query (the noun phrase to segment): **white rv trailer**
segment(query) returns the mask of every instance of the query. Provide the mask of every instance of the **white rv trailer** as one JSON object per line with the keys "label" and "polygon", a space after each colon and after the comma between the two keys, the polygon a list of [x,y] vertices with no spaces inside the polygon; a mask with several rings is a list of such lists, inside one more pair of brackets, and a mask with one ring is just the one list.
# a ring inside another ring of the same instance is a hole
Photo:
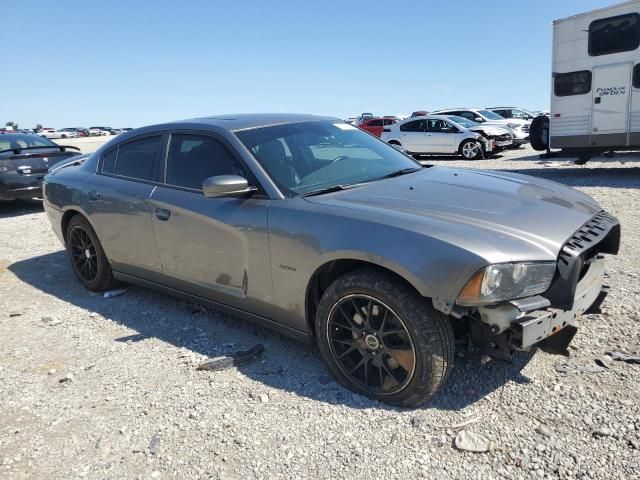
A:
{"label": "white rv trailer", "polygon": [[640,0],[634,0],[555,21],[553,25],[553,43],[551,109],[550,119],[545,121],[541,116],[535,121],[537,129],[531,134],[544,141],[532,141],[533,147],[541,150],[547,148],[562,149],[563,156],[578,156],[581,164],[598,153],[613,150],[640,149]]}

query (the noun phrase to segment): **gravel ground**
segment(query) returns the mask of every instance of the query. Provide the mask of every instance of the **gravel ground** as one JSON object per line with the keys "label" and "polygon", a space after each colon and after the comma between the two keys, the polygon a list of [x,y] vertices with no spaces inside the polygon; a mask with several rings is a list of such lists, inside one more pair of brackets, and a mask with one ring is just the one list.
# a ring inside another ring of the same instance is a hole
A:
{"label": "gravel ground", "polygon": [[[460,350],[447,387],[426,407],[413,410],[395,409],[354,394],[337,385],[328,375],[314,349],[234,318],[134,286],[126,294],[108,300],[84,290],[76,281],[62,249],[50,229],[40,203],[33,201],[0,206],[0,412],[0,478],[362,478],[640,478],[640,365],[613,362],[603,373],[558,373],[553,365],[562,358],[544,354],[522,355],[512,364],[492,361],[485,365],[471,352]],[[623,233],[621,253],[607,263],[612,291],[601,314],[583,317],[570,354],[577,365],[595,365],[594,360],[610,350],[640,354],[640,215],[640,155],[624,154],[609,160],[597,158],[582,168],[565,161],[540,162],[531,150],[524,148],[501,157],[469,163],[447,158],[427,159],[428,163],[517,171],[563,182],[591,194],[622,221]],[[266,347],[262,360],[242,368],[217,372],[197,371],[195,367],[203,359],[258,344]],[[461,452],[453,447],[454,437],[461,428],[487,437],[494,446],[488,453]],[[94,138],[62,141],[90,150],[96,147]]]}

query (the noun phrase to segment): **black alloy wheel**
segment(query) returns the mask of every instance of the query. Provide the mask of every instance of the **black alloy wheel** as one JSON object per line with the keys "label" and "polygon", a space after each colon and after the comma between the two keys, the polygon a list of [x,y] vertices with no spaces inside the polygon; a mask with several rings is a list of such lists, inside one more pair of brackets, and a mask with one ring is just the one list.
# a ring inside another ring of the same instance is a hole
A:
{"label": "black alloy wheel", "polygon": [[87,219],[81,215],[75,215],[70,220],[66,229],[66,246],[73,270],[81,284],[87,289],[98,292],[108,290],[115,286],[115,282],[110,265],[98,237]]}
{"label": "black alloy wheel", "polygon": [[329,315],[326,333],[331,352],[341,372],[361,388],[375,395],[393,395],[403,390],[413,377],[416,364],[416,354],[412,339],[404,323],[392,309],[381,301],[371,296],[362,294],[347,295],[334,305]]}
{"label": "black alloy wheel", "polygon": [[98,262],[96,248],[91,238],[88,233],[82,226],[76,225],[70,230],[68,238],[69,244],[69,252],[75,272],[81,279],[88,283],[92,283],[96,280],[98,273]]}

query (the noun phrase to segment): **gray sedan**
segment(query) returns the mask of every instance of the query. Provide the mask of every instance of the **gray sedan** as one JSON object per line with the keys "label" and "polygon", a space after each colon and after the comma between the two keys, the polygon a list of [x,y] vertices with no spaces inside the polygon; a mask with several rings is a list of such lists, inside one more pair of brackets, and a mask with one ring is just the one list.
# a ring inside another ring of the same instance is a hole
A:
{"label": "gray sedan", "polygon": [[422,166],[403,153],[355,127],[334,118],[299,115],[238,115],[195,119],[146,127],[119,135],[90,156],[54,168],[44,181],[45,208],[54,230],[64,244],[78,280],[91,291],[111,289],[116,281],[135,283],[219,308],[300,339],[315,342],[329,369],[343,385],[368,396],[395,405],[414,406],[425,402],[445,383],[453,365],[455,340],[467,338],[488,354],[502,358],[537,347],[551,353],[564,353],[575,332],[580,314],[597,308],[607,292],[603,284],[603,254],[617,254],[620,232],[619,223],[588,196],[559,184],[514,174]]}

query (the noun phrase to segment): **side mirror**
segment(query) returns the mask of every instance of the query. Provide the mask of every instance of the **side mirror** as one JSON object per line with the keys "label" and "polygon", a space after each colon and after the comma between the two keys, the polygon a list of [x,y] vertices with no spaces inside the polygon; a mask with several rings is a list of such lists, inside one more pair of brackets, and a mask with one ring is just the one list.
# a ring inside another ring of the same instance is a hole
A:
{"label": "side mirror", "polygon": [[207,178],[203,181],[202,188],[205,197],[211,198],[228,196],[246,194],[256,191],[257,187],[249,187],[247,179],[237,175],[221,175]]}
{"label": "side mirror", "polygon": [[476,117],[475,116],[474,121],[478,123],[483,123],[484,121],[482,117]]}

